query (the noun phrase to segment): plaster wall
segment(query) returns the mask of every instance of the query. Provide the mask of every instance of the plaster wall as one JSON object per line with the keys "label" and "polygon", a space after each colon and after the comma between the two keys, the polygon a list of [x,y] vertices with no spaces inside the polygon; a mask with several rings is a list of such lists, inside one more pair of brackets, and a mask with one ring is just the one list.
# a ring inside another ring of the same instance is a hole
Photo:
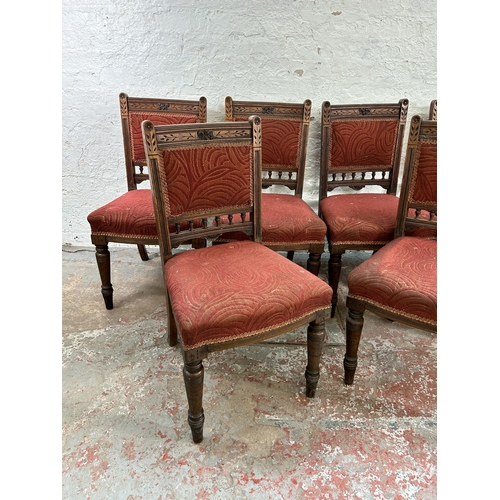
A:
{"label": "plaster wall", "polygon": [[436,0],[280,0],[276,1],[182,0],[62,0],[62,203],[62,243],[66,245],[90,245],[90,228],[86,218],[89,212],[126,191],[126,184],[118,96],[122,91],[132,96],[196,99],[204,95],[208,102],[208,121],[224,121],[224,97],[230,94],[234,99],[302,102],[309,97],[313,104],[304,193],[304,198],[316,210],[318,201],[321,103],[328,99],[332,104],[394,102],[405,97],[410,101],[409,117],[416,113],[427,114],[430,100],[437,97],[437,39]]}

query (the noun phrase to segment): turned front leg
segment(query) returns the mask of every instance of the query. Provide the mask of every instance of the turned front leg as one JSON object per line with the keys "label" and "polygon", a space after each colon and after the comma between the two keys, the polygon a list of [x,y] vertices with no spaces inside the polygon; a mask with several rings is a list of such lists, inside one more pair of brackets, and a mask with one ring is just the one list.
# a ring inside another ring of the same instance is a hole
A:
{"label": "turned front leg", "polygon": [[307,341],[308,361],[305,373],[306,381],[306,396],[310,398],[314,397],[319,378],[319,368],[321,355],[326,333],[324,320],[315,320],[309,324],[307,332]]}
{"label": "turned front leg", "polygon": [[344,359],[344,366],[345,374],[344,378],[345,384],[349,385],[353,384],[353,380],[357,364],[357,354],[363,326],[364,322],[363,314],[364,310],[357,310],[349,308],[348,311],[348,315],[346,321],[346,351]]}
{"label": "turned front leg", "polygon": [[110,279],[111,272],[110,255],[107,244],[102,245],[95,245],[96,249],[96,259],[101,280],[101,291],[105,304],[107,310],[113,309],[113,288]]}
{"label": "turned front leg", "polygon": [[321,262],[321,253],[310,253],[306,265],[307,270],[313,274],[317,276],[318,276],[320,268]]}
{"label": "turned front leg", "polygon": [[203,391],[204,370],[201,358],[193,361],[185,362],[183,372],[185,385],[189,408],[188,413],[188,422],[190,426],[194,443],[200,443],[203,439],[204,412],[202,407]]}

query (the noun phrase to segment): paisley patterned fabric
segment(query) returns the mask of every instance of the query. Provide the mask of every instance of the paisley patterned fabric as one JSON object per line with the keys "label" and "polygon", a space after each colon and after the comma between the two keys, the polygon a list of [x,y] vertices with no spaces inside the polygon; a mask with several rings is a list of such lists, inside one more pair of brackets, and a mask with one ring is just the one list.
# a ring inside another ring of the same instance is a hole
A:
{"label": "paisley patterned fabric", "polygon": [[392,165],[395,148],[395,139],[400,121],[391,119],[376,121],[372,120],[336,120],[331,125],[331,145],[329,156],[329,169],[334,170],[340,168],[345,169],[350,167],[354,169],[365,166],[388,166]]}
{"label": "paisley patterned fabric", "polygon": [[134,162],[142,161],[146,162],[146,156],[143,143],[141,125],[144,120],[150,120],[155,125],[164,125],[188,123],[195,123],[199,120],[193,116],[188,116],[181,114],[171,114],[167,115],[159,113],[149,112],[130,112],[129,116],[130,124],[130,132],[132,151],[132,157]]}
{"label": "paisley patterned fabric", "polygon": [[266,331],[284,326],[320,310],[329,310],[331,306],[332,289],[316,276],[263,245],[249,241],[224,244],[178,254],[165,263],[165,279],[179,331],[185,350],[209,344],[250,337]]}
{"label": "paisley patterned fabric", "polygon": [[[88,215],[87,219],[90,224],[92,234],[100,235],[124,237],[135,239],[142,239],[155,241],[158,237],[151,191],[150,189],[142,189],[138,190],[131,190],[109,203],[97,209]],[[198,220],[193,223],[198,227],[201,227],[201,221]],[[170,233],[174,231],[174,226],[169,226]],[[187,228],[187,223],[181,225],[181,229]]]}
{"label": "paisley patterned fabric", "polygon": [[405,316],[426,321],[432,324],[437,324],[437,241],[411,237],[401,237],[392,241],[382,248],[367,260],[350,272],[348,279],[349,295]]}
{"label": "paisley patterned fabric", "polygon": [[[298,154],[302,131],[302,124],[300,120],[294,121],[289,118],[281,120],[278,118],[262,117],[262,165],[274,165],[298,167]],[[247,119],[238,117],[236,121],[247,121]]]}
{"label": "paisley patterned fabric", "polygon": [[[264,193],[262,197],[262,242],[267,246],[293,243],[297,244],[302,243],[307,244],[324,242],[327,228],[324,222],[320,219],[306,202],[299,198],[291,195]],[[222,236],[218,241],[235,241],[248,240],[249,236],[243,233],[233,233]],[[233,221],[241,220],[240,216],[234,216]]]}
{"label": "paisley patterned fabric", "polygon": [[328,239],[331,244],[355,244],[382,243],[392,241],[396,223],[399,199],[396,195],[382,194],[359,193],[353,194],[332,195],[320,201],[320,210],[328,229]]}
{"label": "paisley patterned fabric", "polygon": [[[250,145],[238,146],[205,145],[201,147],[195,147],[188,149],[170,150],[163,153],[164,168],[160,171],[162,185],[169,203],[168,211],[170,215],[174,216],[182,214],[195,214],[201,210],[213,208],[245,207],[252,203],[253,197],[253,183],[250,177],[251,172],[248,166],[252,157],[252,149]],[[217,178],[210,184],[210,165],[217,165]],[[224,182],[219,181],[223,174]]]}

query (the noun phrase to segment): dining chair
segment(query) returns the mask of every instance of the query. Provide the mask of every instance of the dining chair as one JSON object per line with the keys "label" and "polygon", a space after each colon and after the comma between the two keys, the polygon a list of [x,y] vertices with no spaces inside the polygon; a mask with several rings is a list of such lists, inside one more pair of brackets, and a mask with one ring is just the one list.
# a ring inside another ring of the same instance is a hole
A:
{"label": "dining chair", "polygon": [[[325,321],[329,314],[332,290],[324,281],[283,256],[261,244],[261,119],[253,116],[247,122],[156,126],[149,120],[142,124],[148,166],[150,174],[166,290],[168,336],[170,345],[175,345],[179,334],[184,362],[183,372],[188,404],[188,420],[194,443],[202,442],[203,436],[204,411],[202,402],[204,370],[203,361],[209,353],[255,343],[307,325],[307,339],[306,396],[313,397],[318,383],[320,358],[325,332]],[[202,238],[209,241],[221,234],[227,234],[236,231],[250,235],[250,240],[218,244],[174,253],[173,246],[194,238]],[[192,223],[194,219],[202,219],[201,228]],[[169,224],[177,228],[173,233],[168,230]]]}
{"label": "dining chair", "polygon": [[[349,273],[348,278],[348,293],[346,303],[348,310],[346,325],[346,351],[344,359],[344,382],[352,385],[357,364],[357,354],[364,321],[363,317],[364,311],[368,310],[380,316],[431,332],[437,332],[437,121],[423,120],[421,116],[415,115],[411,119],[409,136],[394,239]],[[423,237],[407,236],[414,229],[433,230],[435,237]]]}
{"label": "dining chair", "polygon": [[[148,119],[157,124],[206,122],[207,102],[205,97],[201,97],[197,100],[186,100],[130,97],[124,93],[119,93],[119,99],[126,174],[128,191],[91,212],[87,218],[91,228],[91,240],[96,249],[96,259],[101,280],[101,290],[107,310],[113,309],[113,287],[111,281],[111,261],[108,243],[113,242],[137,245],[141,259],[146,262],[149,258],[145,245],[159,245],[151,192],[149,188],[139,188],[139,184],[149,181],[141,128],[142,121]],[[195,246],[203,246],[204,242],[200,240],[191,242]]]}
{"label": "dining chair", "polygon": [[429,120],[437,120],[437,99],[435,99],[431,101],[429,109]]}
{"label": "dining chair", "polygon": [[[253,101],[235,101],[228,95],[225,100],[225,122],[247,121],[251,115],[259,115],[262,121],[262,188],[271,192],[262,193],[262,241],[264,245],[276,251],[286,251],[288,259],[293,260],[295,251],[308,251],[309,255],[306,265],[307,269],[315,275],[319,273],[321,258],[325,245],[326,225],[311,207],[302,199],[305,174],[306,157],[311,114],[311,101],[307,99],[302,103],[288,103]],[[242,240],[248,238],[240,233],[221,237],[219,241],[227,242],[230,238]]]}
{"label": "dining chair", "polygon": [[[327,101],[323,102],[322,107],[319,213],[326,224],[329,255],[328,269],[329,283],[333,290],[331,315],[334,316],[343,255],[346,250],[377,250],[392,239],[395,227],[398,203],[396,193],[409,101],[403,98],[398,103],[372,104],[333,105]],[[328,195],[334,190],[339,194]]]}

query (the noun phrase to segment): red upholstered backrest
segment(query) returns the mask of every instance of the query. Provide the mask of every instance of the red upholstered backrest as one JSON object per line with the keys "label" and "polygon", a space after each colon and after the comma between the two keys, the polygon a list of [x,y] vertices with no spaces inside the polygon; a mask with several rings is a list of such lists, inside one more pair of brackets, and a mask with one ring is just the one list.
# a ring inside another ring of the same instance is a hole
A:
{"label": "red upholstered backrest", "polygon": [[330,126],[330,134],[329,169],[334,170],[342,169],[355,170],[360,167],[381,166],[392,167],[396,150],[396,137],[399,125],[399,118],[397,119],[366,120],[360,119],[343,121],[339,120],[333,121]]}
{"label": "red upholstered backrest", "polygon": [[409,199],[410,203],[418,203],[424,205],[428,203],[437,204],[437,141],[423,141],[418,144],[416,155],[416,162],[410,187]]}
{"label": "red upholstered backrest", "polygon": [[252,148],[250,143],[241,146],[211,145],[198,146],[187,149],[171,150],[162,152],[164,167],[161,172],[164,195],[169,204],[169,215],[174,216],[189,214],[194,214],[211,209],[219,209],[224,210],[230,208],[243,207],[253,204],[253,185],[251,174]]}
{"label": "red upholstered backrest", "polygon": [[161,98],[130,97],[122,92],[119,96],[123,141],[128,190],[137,189],[139,184],[149,180],[148,170],[144,168],[146,164],[146,155],[144,150],[141,123],[148,120],[155,125],[162,125],[206,122],[207,99],[203,96],[196,100],[188,100]]}
{"label": "red upholstered backrest", "polygon": [[183,114],[170,114],[150,112],[129,112],[130,129],[130,133],[132,152],[132,156],[133,162],[146,162],[146,155],[144,149],[141,124],[144,120],[149,120],[155,125],[164,125],[184,123],[194,123],[198,122],[197,116],[190,116]]}
{"label": "red upholstered backrest", "polygon": [[[227,232],[243,232],[259,243],[262,239],[261,216],[261,138],[260,117],[254,117],[245,123],[237,122],[233,123],[221,122],[155,126],[151,121],[144,121],[142,126],[147,155],[147,165],[149,169],[160,245],[164,261],[171,258],[173,246],[193,239],[215,237]],[[177,228],[174,233],[168,232],[168,223]],[[197,227],[196,220],[202,221]]]}
{"label": "red upholstered backrest", "polygon": [[[302,134],[302,119],[283,119],[263,116],[262,120],[262,160],[263,166],[270,165],[290,166],[298,168],[300,142]],[[237,116],[234,121],[248,121],[248,117],[245,118]]]}
{"label": "red upholstered backrest", "polygon": [[423,237],[436,237],[437,233],[437,120],[422,120],[422,116],[416,115],[412,117],[405,161],[404,173],[401,188],[395,236],[409,235]]}
{"label": "red upholstered backrest", "polygon": [[328,193],[338,188],[350,188],[357,191],[370,187],[382,188],[386,193],[396,195],[400,163],[409,102],[406,98],[394,103],[366,104],[331,104],[328,100],[322,103],[320,178],[319,201],[327,197]]}
{"label": "red upholstered backrest", "polygon": [[262,138],[262,189],[273,188],[273,191],[286,188],[298,197],[302,196],[304,180],[306,155],[312,103],[308,98],[302,103],[269,102],[257,101],[235,101],[228,95],[225,100],[225,122],[241,122],[246,121],[252,116],[259,116],[261,120]]}

